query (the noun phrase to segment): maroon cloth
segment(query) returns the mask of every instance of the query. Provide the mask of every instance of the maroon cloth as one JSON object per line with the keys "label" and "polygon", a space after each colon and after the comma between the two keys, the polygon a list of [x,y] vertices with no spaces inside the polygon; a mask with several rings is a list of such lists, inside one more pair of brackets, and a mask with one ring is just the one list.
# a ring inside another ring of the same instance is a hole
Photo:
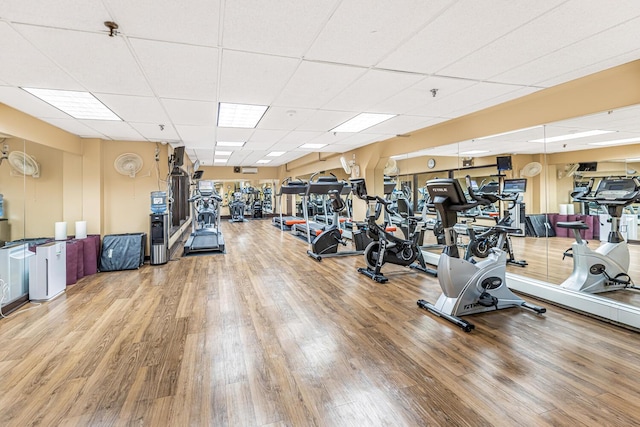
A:
{"label": "maroon cloth", "polygon": [[100,241],[100,235],[92,235],[83,240],[83,255],[84,271],[84,275],[89,275],[96,274],[98,270],[98,256]]}
{"label": "maroon cloth", "polygon": [[66,284],[68,285],[75,284],[79,278],[77,276],[78,272],[78,252],[80,247],[77,241],[72,240],[68,240],[66,250],[66,271],[67,277]]}

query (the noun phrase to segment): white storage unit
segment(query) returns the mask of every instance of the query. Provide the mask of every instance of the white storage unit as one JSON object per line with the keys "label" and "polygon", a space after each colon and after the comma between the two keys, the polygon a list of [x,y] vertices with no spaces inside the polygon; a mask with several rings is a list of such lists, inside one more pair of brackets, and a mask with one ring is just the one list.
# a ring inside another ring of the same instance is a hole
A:
{"label": "white storage unit", "polygon": [[51,242],[36,247],[36,255],[30,259],[29,288],[29,299],[32,301],[47,301],[52,299],[66,290],[66,242]]}
{"label": "white storage unit", "polygon": [[0,278],[4,283],[3,289],[0,289],[0,297],[4,297],[0,301],[0,305],[5,305],[14,301],[26,295],[28,291],[29,269],[29,261],[35,254],[28,250],[28,244],[17,244],[19,245],[5,246],[0,249]]}

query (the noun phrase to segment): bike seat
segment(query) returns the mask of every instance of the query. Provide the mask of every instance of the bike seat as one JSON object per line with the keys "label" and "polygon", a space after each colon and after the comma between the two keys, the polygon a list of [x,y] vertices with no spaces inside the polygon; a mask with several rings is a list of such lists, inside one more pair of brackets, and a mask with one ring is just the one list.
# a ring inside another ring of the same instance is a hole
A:
{"label": "bike seat", "polygon": [[569,222],[557,222],[556,225],[557,227],[571,229],[585,230],[590,229],[588,225],[582,221],[571,221]]}
{"label": "bike seat", "polygon": [[521,232],[521,229],[507,226],[501,225],[496,225],[492,228],[500,232],[505,233],[516,233]]}

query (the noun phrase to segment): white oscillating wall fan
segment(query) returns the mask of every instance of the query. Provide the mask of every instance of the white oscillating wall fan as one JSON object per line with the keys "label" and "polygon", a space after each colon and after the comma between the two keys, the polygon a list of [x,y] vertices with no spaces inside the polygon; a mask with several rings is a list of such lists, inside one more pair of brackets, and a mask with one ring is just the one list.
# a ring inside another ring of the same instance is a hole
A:
{"label": "white oscillating wall fan", "polygon": [[520,172],[520,176],[523,177],[534,177],[541,173],[542,169],[542,164],[538,162],[532,162],[525,165]]}
{"label": "white oscillating wall fan", "polygon": [[397,165],[397,163],[395,159],[389,158],[385,166],[383,171],[384,175],[391,176],[399,173],[399,169]]}
{"label": "white oscillating wall fan", "polygon": [[355,160],[355,156],[354,154],[354,159],[349,161],[343,156],[340,157],[340,161],[342,166],[345,173],[351,176],[351,178],[358,178],[360,174],[360,170],[359,165],[357,165]]}
{"label": "white oscillating wall fan", "polygon": [[114,167],[118,173],[134,178],[137,173],[141,170],[143,165],[143,161],[141,156],[135,153],[124,153],[117,157],[114,163]]}
{"label": "white oscillating wall fan", "polygon": [[18,151],[14,151],[8,154],[8,160],[14,172],[18,174],[26,176],[30,176],[34,178],[40,178],[40,167],[36,160],[32,157],[24,152]]}

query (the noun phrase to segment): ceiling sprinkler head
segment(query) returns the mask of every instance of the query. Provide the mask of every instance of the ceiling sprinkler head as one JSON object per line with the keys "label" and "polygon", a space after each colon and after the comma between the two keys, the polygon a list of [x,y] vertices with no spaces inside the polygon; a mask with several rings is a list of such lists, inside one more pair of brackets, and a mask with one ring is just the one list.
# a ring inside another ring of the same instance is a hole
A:
{"label": "ceiling sprinkler head", "polygon": [[436,95],[438,91],[438,89],[434,88],[430,90],[431,93],[433,97],[436,97]]}
{"label": "ceiling sprinkler head", "polygon": [[118,24],[112,21],[105,21],[104,24],[109,30],[109,37],[113,37],[117,35],[118,33],[117,29],[119,28]]}

